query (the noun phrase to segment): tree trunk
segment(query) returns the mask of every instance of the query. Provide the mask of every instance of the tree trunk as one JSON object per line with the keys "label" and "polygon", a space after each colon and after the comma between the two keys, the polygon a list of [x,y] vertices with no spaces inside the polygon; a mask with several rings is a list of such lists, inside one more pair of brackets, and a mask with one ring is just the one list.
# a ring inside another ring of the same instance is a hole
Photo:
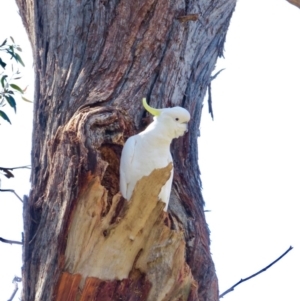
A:
{"label": "tree trunk", "polygon": [[[24,199],[23,301],[73,300],[218,300],[218,283],[210,253],[209,231],[205,220],[198,159],[197,141],[203,100],[218,56],[222,55],[225,38],[236,0],[196,1],[145,0],[73,1],[17,0],[21,15],[32,44],[36,70],[31,189],[29,199]],[[160,108],[178,105],[186,108],[192,115],[188,133],[171,144],[174,163],[174,178],[168,213],[163,213],[164,204],[156,200],[158,193],[169,177],[171,166],[158,170],[138,183],[130,202],[125,201],[119,194],[119,163],[122,146],[128,137],[141,131],[149,122],[141,103],[142,96],[146,95],[151,106]]]}
{"label": "tree trunk", "polygon": [[299,8],[300,8],[300,0],[287,0],[287,1],[296,6]]}

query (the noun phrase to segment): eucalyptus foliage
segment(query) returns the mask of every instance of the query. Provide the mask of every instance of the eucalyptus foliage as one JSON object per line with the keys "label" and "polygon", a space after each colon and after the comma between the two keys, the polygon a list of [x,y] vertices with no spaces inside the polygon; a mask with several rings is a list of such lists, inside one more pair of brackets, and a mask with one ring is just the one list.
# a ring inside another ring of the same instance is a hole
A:
{"label": "eucalyptus foliage", "polygon": [[[23,96],[26,89],[21,89],[16,83],[17,80],[21,78],[19,69],[15,70],[20,65],[24,67],[24,63],[19,53],[22,52],[21,47],[15,43],[14,38],[10,37],[10,43],[6,38],[0,46],[0,107],[3,107],[8,104],[16,113],[16,98],[20,96],[24,101],[30,101]],[[7,121],[11,123],[10,119],[4,111],[0,109],[0,117]],[[12,62],[7,63],[7,59]],[[11,67],[11,71],[8,70],[10,66]]]}

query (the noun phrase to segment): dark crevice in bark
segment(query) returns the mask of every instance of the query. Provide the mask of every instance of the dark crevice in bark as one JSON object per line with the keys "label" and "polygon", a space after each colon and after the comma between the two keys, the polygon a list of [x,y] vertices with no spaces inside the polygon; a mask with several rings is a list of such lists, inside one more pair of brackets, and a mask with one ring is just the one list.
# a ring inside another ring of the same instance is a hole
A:
{"label": "dark crevice in bark", "polygon": [[150,102],[152,106],[160,107],[162,106],[161,101],[160,99],[155,99],[154,103],[151,102],[151,95],[153,94],[153,90],[156,85],[157,81],[159,81],[161,76],[161,69],[162,63],[165,58],[165,55],[168,48],[169,43],[172,37],[172,33],[173,23],[172,26],[169,30],[167,34],[165,39],[166,41],[162,49],[161,50],[161,54],[158,61],[153,73],[152,79],[149,82],[149,86],[147,95],[149,100],[149,104]]}

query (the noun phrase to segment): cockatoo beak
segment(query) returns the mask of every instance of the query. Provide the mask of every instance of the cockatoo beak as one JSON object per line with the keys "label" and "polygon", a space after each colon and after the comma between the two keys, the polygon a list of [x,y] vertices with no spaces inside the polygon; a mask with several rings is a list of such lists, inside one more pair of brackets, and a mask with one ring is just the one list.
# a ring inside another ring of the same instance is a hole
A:
{"label": "cockatoo beak", "polygon": [[142,101],[144,107],[148,112],[154,116],[159,116],[161,112],[161,110],[150,107],[147,103],[146,98],[143,98]]}

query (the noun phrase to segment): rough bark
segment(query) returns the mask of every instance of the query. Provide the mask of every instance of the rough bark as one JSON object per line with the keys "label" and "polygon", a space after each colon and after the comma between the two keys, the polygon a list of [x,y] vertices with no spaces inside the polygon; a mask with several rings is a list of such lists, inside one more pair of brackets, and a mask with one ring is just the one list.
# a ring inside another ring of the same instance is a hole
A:
{"label": "rough bark", "polygon": [[[82,0],[74,1],[17,0],[21,15],[32,44],[36,68],[31,190],[29,199],[24,202],[24,235],[23,300],[128,300],[218,300],[218,285],[209,247],[209,231],[205,220],[197,153],[197,139],[203,100],[218,56],[222,55],[225,38],[236,0],[199,1],[149,0],[133,1],[129,0],[101,1]],[[187,135],[175,141],[172,146],[175,173],[168,215],[162,213],[162,205],[154,196],[166,180],[168,168],[141,182],[130,202],[124,201],[118,193],[119,163],[122,146],[127,137],[142,130],[148,122],[140,101],[144,95],[154,107],[182,106],[190,111],[192,118]],[[149,192],[146,184],[153,183]]]}

